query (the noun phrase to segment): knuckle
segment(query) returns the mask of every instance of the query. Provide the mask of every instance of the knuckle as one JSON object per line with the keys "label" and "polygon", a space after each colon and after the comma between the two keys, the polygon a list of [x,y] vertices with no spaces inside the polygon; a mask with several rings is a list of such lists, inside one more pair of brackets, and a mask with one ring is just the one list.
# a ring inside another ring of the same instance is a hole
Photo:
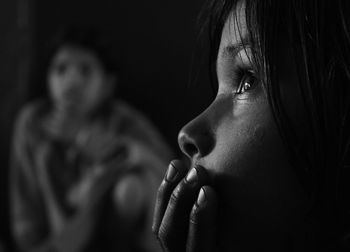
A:
{"label": "knuckle", "polygon": [[182,244],[183,241],[186,241],[187,234],[185,231],[185,225],[181,224],[177,224],[169,222],[165,222],[160,226],[157,238],[163,249],[163,251],[183,251]]}
{"label": "knuckle", "polygon": [[172,205],[176,203],[183,193],[184,191],[184,184],[182,181],[173,191],[170,197],[169,203],[171,204],[169,205]]}
{"label": "knuckle", "polygon": [[190,224],[195,225],[197,225],[199,220],[199,212],[200,208],[195,204],[192,209],[190,215],[189,219],[190,223]]}
{"label": "knuckle", "polygon": [[160,228],[157,236],[158,240],[163,248],[164,249],[168,250],[169,246],[170,248],[171,246],[170,242],[171,244],[170,232],[163,226],[160,227]]}

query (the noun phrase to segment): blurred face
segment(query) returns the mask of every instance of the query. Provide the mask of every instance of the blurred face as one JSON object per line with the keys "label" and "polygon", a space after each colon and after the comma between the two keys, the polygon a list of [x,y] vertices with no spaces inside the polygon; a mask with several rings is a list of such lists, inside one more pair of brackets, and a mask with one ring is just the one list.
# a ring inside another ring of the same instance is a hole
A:
{"label": "blurred face", "polygon": [[[244,5],[239,5],[237,9],[228,19],[224,27],[217,59],[218,92],[215,100],[206,110],[182,129],[179,135],[179,144],[183,152],[191,158],[193,165],[197,164],[202,166],[210,173],[212,186],[218,192],[220,204],[219,227],[219,242],[220,246],[233,249],[229,251],[284,251],[292,246],[292,240],[298,235],[304,207],[304,192],[298,183],[293,169],[289,163],[261,82],[254,71],[251,61],[252,54],[247,37],[247,32]],[[283,73],[279,83],[284,91],[295,84],[296,78],[292,67],[281,46],[279,73]]]}
{"label": "blurred face", "polygon": [[64,46],[57,52],[53,59],[49,70],[48,77],[49,92],[56,108],[68,113],[80,114],[83,115],[88,113],[99,105],[102,100],[107,98],[107,95],[111,93],[112,89],[112,79],[105,71],[100,61],[90,50],[73,46]]}

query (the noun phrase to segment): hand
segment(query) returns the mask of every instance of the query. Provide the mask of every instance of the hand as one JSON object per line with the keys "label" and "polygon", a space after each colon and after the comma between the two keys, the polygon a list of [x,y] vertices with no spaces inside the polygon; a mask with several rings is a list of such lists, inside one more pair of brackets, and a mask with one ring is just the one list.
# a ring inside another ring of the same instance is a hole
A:
{"label": "hand", "polygon": [[167,173],[158,190],[157,198],[152,229],[157,237],[164,252],[215,252],[216,240],[217,197],[214,190],[210,186],[206,185],[208,182],[208,176],[203,167],[197,166],[189,171],[185,179],[184,177],[188,170],[184,164],[180,160],[175,160],[170,163]]}

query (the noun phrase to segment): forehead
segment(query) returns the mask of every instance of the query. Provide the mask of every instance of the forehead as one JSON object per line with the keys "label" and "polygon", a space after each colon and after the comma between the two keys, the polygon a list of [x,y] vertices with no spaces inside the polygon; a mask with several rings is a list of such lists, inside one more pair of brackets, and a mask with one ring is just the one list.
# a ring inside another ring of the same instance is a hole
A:
{"label": "forehead", "polygon": [[99,61],[97,57],[91,50],[76,46],[71,45],[68,45],[61,47],[57,52],[53,58],[53,62],[58,62],[77,63],[82,63],[99,64]]}
{"label": "forehead", "polygon": [[220,48],[219,51],[223,52],[223,48],[234,48],[238,45],[246,44],[247,37],[248,33],[247,29],[245,9],[245,1],[239,1],[235,9],[231,12],[226,21],[222,32]]}

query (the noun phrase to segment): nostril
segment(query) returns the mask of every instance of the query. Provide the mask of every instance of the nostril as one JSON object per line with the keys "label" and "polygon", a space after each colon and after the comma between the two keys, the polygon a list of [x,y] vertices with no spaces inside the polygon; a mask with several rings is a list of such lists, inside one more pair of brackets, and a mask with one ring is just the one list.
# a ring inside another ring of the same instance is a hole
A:
{"label": "nostril", "polygon": [[193,157],[194,155],[198,153],[199,150],[198,149],[195,144],[191,143],[185,143],[183,147],[185,152],[189,157]]}
{"label": "nostril", "polygon": [[205,156],[209,154],[213,148],[215,144],[215,136],[213,132],[209,126],[210,122],[203,117],[198,117],[193,120],[185,126],[183,127],[178,136],[178,140],[179,146],[183,153],[191,159],[196,158],[200,158]]}

